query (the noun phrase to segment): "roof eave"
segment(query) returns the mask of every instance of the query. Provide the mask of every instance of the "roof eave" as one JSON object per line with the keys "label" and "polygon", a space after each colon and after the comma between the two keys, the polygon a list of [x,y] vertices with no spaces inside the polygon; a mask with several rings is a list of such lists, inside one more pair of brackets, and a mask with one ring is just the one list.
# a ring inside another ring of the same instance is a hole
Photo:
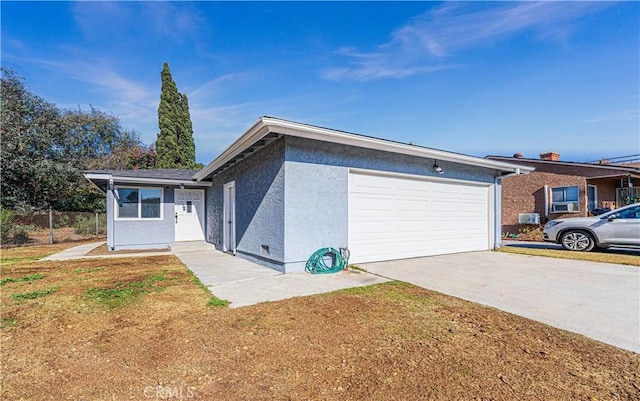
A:
{"label": "roof eave", "polygon": [[112,174],[90,173],[84,173],[85,178],[93,182],[96,181],[111,181],[120,183],[139,184],[173,185],[178,186],[182,185],[187,186],[209,187],[213,184],[210,182],[197,182],[190,179],[185,180],[175,179],[152,178],[134,177],[125,177]]}
{"label": "roof eave", "polygon": [[390,152],[464,164],[501,170],[507,172],[527,172],[534,171],[535,168],[501,162],[455,153],[396,142],[392,142],[382,139],[363,136],[324,128],[302,125],[290,122],[280,120],[268,119],[271,126],[278,128],[278,132],[286,135],[295,136],[324,141],[330,138],[330,142]]}
{"label": "roof eave", "polygon": [[240,153],[246,148],[262,138],[272,132],[297,137],[335,143],[349,146],[353,146],[434,159],[493,169],[508,173],[527,174],[536,168],[481,158],[412,145],[388,141],[381,139],[363,136],[335,130],[267,117],[262,117],[226,150],[208,165],[194,175],[193,180],[201,181]]}
{"label": "roof eave", "polygon": [[[506,159],[513,160],[513,164],[527,163],[538,164],[560,165],[575,166],[589,168],[607,169],[612,170],[619,171],[622,173],[627,172],[636,173],[640,173],[640,168],[632,167],[626,167],[623,165],[616,165],[598,164],[566,161],[556,160],[558,161],[526,158],[517,158],[505,156],[499,156],[489,155],[484,158],[494,160],[499,159],[504,160]],[[507,163],[511,163],[508,160]]]}
{"label": "roof eave", "polygon": [[610,175],[606,175],[596,176],[586,177],[587,180],[602,179],[606,179],[611,178],[609,179],[618,178],[625,178],[630,176],[632,178],[640,178],[640,174],[635,173],[631,172],[619,172],[621,173]]}

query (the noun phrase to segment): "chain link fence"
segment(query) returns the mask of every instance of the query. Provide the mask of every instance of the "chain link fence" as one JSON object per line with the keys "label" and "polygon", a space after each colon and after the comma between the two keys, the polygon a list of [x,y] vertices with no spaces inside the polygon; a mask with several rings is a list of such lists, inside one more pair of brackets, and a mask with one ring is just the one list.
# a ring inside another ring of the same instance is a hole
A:
{"label": "chain link fence", "polygon": [[27,245],[46,244],[102,238],[106,237],[106,213],[49,211],[31,212],[19,212],[2,209],[2,225],[0,229],[2,245]]}

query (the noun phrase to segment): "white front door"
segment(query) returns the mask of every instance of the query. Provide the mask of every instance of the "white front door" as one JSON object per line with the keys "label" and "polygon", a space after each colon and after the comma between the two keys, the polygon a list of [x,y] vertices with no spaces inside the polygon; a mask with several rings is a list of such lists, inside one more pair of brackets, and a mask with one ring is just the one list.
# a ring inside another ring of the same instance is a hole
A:
{"label": "white front door", "polygon": [[175,241],[195,241],[204,240],[204,190],[182,189],[175,189],[174,193],[175,199],[175,212],[174,216],[175,226]]}
{"label": "white front door", "polygon": [[235,182],[232,181],[224,185],[223,189],[224,193],[223,198],[223,250],[229,252],[235,253],[236,248],[235,229]]}

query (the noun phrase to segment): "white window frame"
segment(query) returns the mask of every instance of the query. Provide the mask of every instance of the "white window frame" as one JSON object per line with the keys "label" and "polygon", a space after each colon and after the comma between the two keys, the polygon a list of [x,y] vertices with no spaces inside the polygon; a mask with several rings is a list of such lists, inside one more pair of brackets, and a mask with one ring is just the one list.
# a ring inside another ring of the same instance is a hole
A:
{"label": "white window frame", "polygon": [[[563,185],[565,186],[550,187],[550,212],[558,214],[573,213],[580,213],[580,185]],[[577,200],[567,201],[566,198],[566,189],[569,188],[573,188],[573,187],[577,188],[578,194]],[[553,193],[554,189],[564,189],[564,201],[553,201]],[[565,205],[568,207],[566,211],[561,210],[559,211],[554,210],[555,204],[560,206]],[[575,205],[573,207],[570,205]]]}
{"label": "white window frame", "polygon": [[[116,193],[114,197],[114,210],[115,220],[124,221],[158,221],[163,220],[164,191],[164,187],[138,186],[116,186],[115,189]],[[137,203],[138,207],[138,217],[120,217],[119,214],[120,213],[119,204],[120,189],[134,189],[138,191],[138,199]],[[159,190],[160,192],[160,217],[142,217],[142,203],[141,198],[142,194],[142,190],[146,190],[144,189]]]}

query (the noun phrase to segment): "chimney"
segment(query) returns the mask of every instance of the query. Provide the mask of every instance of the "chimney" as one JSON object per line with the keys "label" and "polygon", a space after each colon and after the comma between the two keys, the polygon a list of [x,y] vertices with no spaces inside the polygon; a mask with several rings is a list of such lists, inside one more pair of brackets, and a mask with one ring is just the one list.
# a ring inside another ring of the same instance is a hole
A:
{"label": "chimney", "polygon": [[558,161],[561,155],[555,152],[547,152],[545,153],[540,154],[540,158],[541,160],[550,161]]}
{"label": "chimney", "polygon": [[519,153],[515,153],[513,156],[513,158],[517,158],[520,159],[524,157],[523,153],[517,152]]}

